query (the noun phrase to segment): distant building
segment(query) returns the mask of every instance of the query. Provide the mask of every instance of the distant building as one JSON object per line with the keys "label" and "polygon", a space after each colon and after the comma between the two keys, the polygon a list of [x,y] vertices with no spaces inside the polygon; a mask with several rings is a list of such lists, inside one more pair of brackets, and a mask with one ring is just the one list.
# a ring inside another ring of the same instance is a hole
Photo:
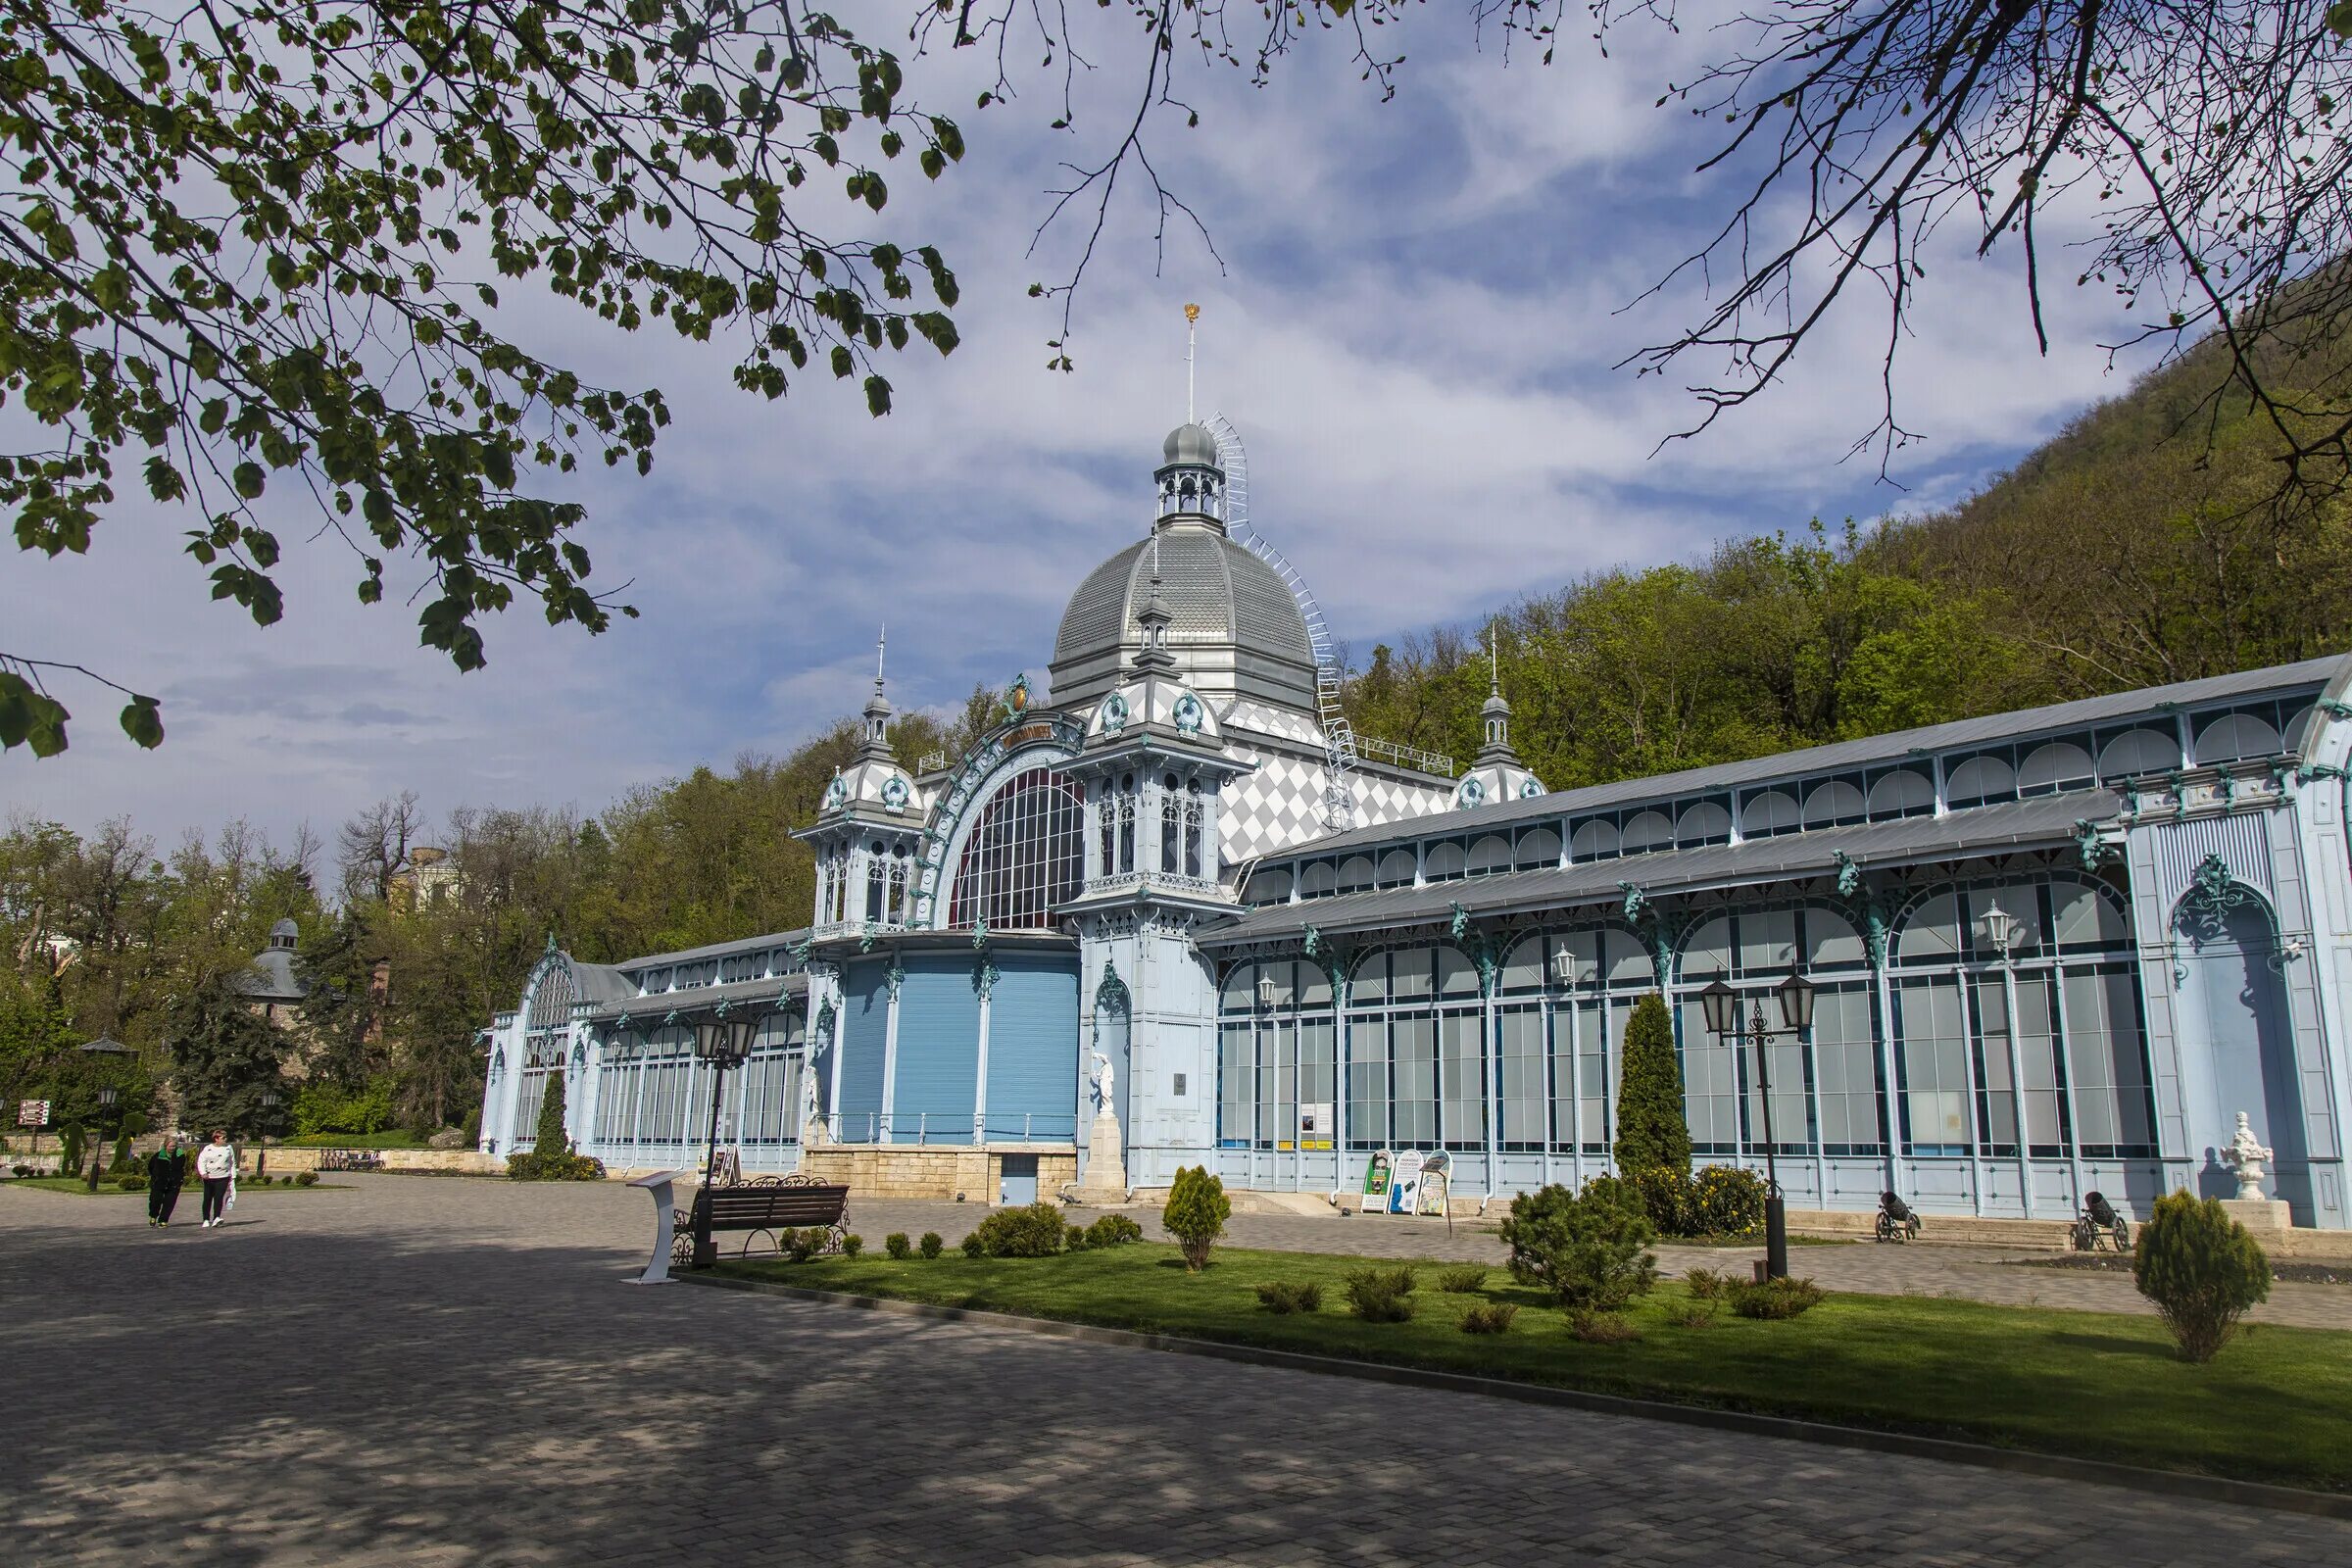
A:
{"label": "distant building", "polygon": [[295,1023],[295,1009],[309,992],[301,976],[296,952],[299,939],[299,928],[291,918],[281,918],[272,926],[268,945],[235,980],[237,991],[270,1022],[283,1028]]}
{"label": "distant building", "polygon": [[[692,1164],[710,1093],[689,1027],[721,1004],[764,1013],[751,1066],[728,1079],[724,1135],[749,1169],[822,1168],[868,1186],[1018,1200],[1083,1176],[1088,1189],[1164,1186],[1180,1166],[1205,1164],[1238,1188],[1354,1193],[1372,1163],[1415,1151],[1448,1156],[1454,1195],[1509,1194],[1609,1170],[1623,1034],[1634,1003],[1661,992],[1671,1004],[1697,1159],[1761,1168],[1767,1121],[1753,1054],[1706,1032],[1698,994],[1720,979],[1754,997],[1799,968],[1819,987],[1811,1029],[1771,1043],[1773,1153],[1793,1206],[1870,1210],[1886,1188],[1931,1213],[2061,1218],[2094,1189],[2137,1212],[2172,1187],[2233,1194],[2221,1154],[2244,1110],[2299,1226],[2347,1227],[2343,1140],[2352,1116],[2352,862],[2346,843],[2352,660],[2326,659],[1552,794],[1514,754],[1499,682],[1484,709],[1485,744],[1469,767],[1355,738],[1336,705],[1341,671],[1289,564],[1241,530],[1239,443],[1189,422],[1167,438],[1147,534],[1084,576],[1058,626],[1048,701],[1014,683],[998,726],[949,766],[915,775],[893,756],[879,673],[853,764],[830,782],[811,829],[818,888],[808,928],[596,967],[552,950],[490,1032],[484,1143],[527,1148],[548,1078],[565,1073],[572,1137],[615,1168]],[[1085,1168],[1115,1146],[1124,1169]],[[1099,1105],[1121,1137],[1092,1136]]]}
{"label": "distant building", "polygon": [[391,877],[391,905],[396,911],[407,912],[430,906],[451,894],[459,883],[460,871],[448,850],[430,846],[415,846],[410,849],[404,866]]}

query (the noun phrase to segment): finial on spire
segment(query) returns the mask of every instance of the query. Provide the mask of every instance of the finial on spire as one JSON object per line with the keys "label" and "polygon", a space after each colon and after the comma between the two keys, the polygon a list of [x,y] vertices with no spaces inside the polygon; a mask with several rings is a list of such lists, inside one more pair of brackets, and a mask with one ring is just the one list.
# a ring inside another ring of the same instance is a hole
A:
{"label": "finial on spire", "polygon": [[1187,367],[1187,423],[1195,422],[1195,346],[1197,334],[1197,323],[1200,314],[1200,307],[1194,303],[1188,303],[1183,307],[1188,324],[1186,361]]}
{"label": "finial on spire", "polygon": [[875,683],[878,691],[882,688],[884,680],[884,661],[886,649],[886,622],[879,624],[877,642],[877,658]]}
{"label": "finial on spire", "polygon": [[1491,695],[1499,696],[1498,652],[1498,625],[1490,625],[1488,638],[1491,663]]}

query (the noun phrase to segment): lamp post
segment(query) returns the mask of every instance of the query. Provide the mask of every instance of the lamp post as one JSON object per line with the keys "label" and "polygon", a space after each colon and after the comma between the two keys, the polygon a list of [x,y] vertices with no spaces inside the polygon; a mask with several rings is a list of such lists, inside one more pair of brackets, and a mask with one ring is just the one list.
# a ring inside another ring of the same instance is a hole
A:
{"label": "lamp post", "polygon": [[1997,953],[2002,969],[2004,1012],[2006,1027],[2013,1124],[2023,1211],[2027,1218],[2034,1216],[2026,1094],[2022,1073],[2022,1046],[2013,952],[2022,935],[2021,922],[1994,900],[1982,918],[1988,945]]}
{"label": "lamp post", "polygon": [[747,1061],[758,1020],[748,1012],[730,1018],[725,1004],[695,1023],[695,1055],[714,1068],[704,1181],[698,1193],[694,1213],[693,1267],[710,1267],[717,1261],[711,1230],[710,1190],[715,1167],[715,1149],[725,1072]]}
{"label": "lamp post", "polygon": [[[84,1055],[103,1057],[120,1057],[135,1055],[134,1051],[107,1034],[78,1048]],[[96,1192],[108,1139],[101,1137],[99,1141],[86,1181],[87,1190]],[[110,1083],[99,1087],[96,1098],[102,1113],[114,1112],[120,1098],[119,1089]],[[115,1113],[111,1120],[119,1133],[122,1123],[121,1113]]]}
{"label": "lamp post", "polygon": [[266,1175],[267,1138],[267,1124],[274,1119],[275,1112],[283,1102],[281,1095],[273,1088],[268,1088],[261,1093],[259,1102],[265,1110],[257,1136],[257,1147],[255,1175],[258,1180]]}
{"label": "lamp post", "polygon": [[[1767,1164],[1766,1236],[1767,1249],[1766,1271],[1769,1278],[1786,1278],[1788,1270],[1785,1201],[1777,1177],[1777,1139],[1774,1126],[1768,1049],[1769,1037],[1782,1034],[1800,1036],[1812,1026],[1817,988],[1799,972],[1791,972],[1776,989],[1784,1023],[1782,1030],[1767,1029],[1760,998],[1753,1001],[1743,1036],[1756,1048],[1764,1120]],[[1743,1043],[1739,993],[1719,978],[1699,995],[1709,1032],[1738,1045]]]}

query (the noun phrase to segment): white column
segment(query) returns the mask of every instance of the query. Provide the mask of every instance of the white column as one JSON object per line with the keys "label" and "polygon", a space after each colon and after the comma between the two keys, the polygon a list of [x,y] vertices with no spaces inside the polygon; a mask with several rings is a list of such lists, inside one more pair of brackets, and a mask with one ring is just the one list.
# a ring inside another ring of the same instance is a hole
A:
{"label": "white column", "polygon": [[887,997],[883,1070],[880,1104],[875,1139],[878,1144],[892,1142],[896,1068],[897,1062],[900,1017],[898,986],[886,982],[885,988]]}
{"label": "white column", "polygon": [[[973,1143],[976,1148],[987,1143],[986,1114],[988,1083],[991,1008],[990,988],[983,987],[979,995],[975,1071],[975,1094],[973,1123]],[[1082,993],[1081,1005],[1085,1000]]]}

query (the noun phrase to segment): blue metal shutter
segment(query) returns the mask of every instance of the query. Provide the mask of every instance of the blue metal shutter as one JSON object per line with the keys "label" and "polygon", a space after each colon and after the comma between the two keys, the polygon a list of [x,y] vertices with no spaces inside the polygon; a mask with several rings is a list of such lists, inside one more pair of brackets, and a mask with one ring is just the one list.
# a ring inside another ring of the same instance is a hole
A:
{"label": "blue metal shutter", "polygon": [[1078,977],[1075,954],[1005,954],[997,959],[1001,974],[992,991],[987,1113],[991,1139],[1075,1140],[1079,1043]]}
{"label": "blue metal shutter", "polygon": [[884,982],[885,965],[878,960],[849,966],[843,978],[843,1017],[841,1023],[841,1125],[835,1133],[845,1143],[867,1143],[876,1141],[882,1094],[889,998]]}
{"label": "blue metal shutter", "polygon": [[902,983],[893,1112],[893,1142],[971,1143],[976,1081],[979,1004],[970,959],[945,956],[909,957]]}

